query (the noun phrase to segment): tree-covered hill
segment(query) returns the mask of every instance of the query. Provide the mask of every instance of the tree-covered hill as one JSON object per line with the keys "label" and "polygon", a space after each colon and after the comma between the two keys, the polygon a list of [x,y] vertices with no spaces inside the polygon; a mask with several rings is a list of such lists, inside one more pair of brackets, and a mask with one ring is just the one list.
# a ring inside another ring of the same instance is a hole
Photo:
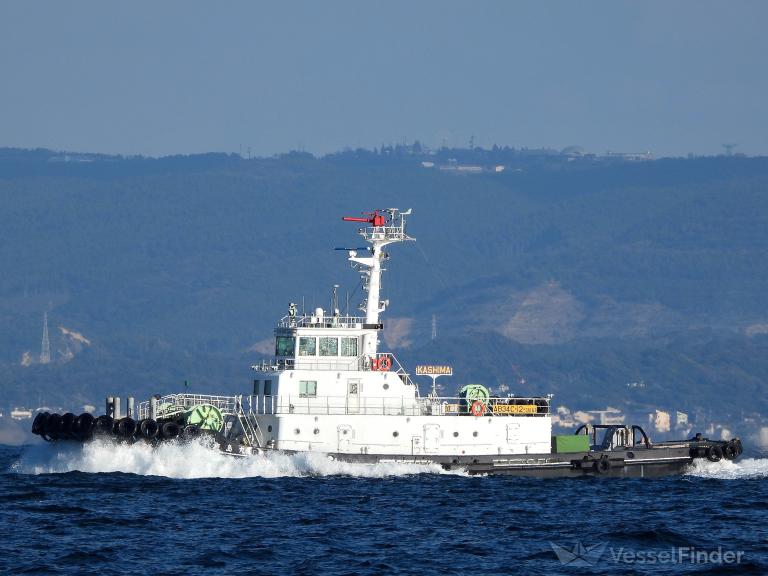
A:
{"label": "tree-covered hill", "polygon": [[[472,380],[520,387],[520,372],[533,393],[555,392],[562,401],[593,408],[623,401],[650,406],[659,401],[691,409],[717,401],[731,411],[766,411],[768,307],[768,158],[724,157],[631,161],[505,149],[445,150],[433,155],[400,149],[343,152],[320,159],[299,153],[254,161],[221,154],[155,159],[66,154],[47,151],[0,150],[0,386],[4,405],[98,401],[106,392],[132,391],[139,395],[168,390],[188,379],[197,389],[247,389],[248,366],[262,354],[274,322],[292,301],[326,306],[334,282],[354,305],[361,299],[357,277],[334,247],[358,247],[354,226],[339,217],[381,207],[414,208],[409,228],[417,244],[394,247],[384,280],[385,296],[393,302],[386,316],[388,345],[411,363],[447,358],[457,366],[455,383]],[[43,312],[47,311],[56,362],[38,365]],[[627,381],[648,382],[641,396],[627,396]],[[462,173],[453,168],[463,165],[480,166],[482,172]],[[430,339],[433,315],[439,338]]]}

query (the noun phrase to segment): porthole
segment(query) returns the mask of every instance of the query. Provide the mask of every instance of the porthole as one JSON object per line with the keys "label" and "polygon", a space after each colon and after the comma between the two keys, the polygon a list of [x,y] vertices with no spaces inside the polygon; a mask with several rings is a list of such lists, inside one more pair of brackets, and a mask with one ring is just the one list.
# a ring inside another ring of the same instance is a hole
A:
{"label": "porthole", "polygon": [[345,428],[342,432],[343,435],[347,435],[348,432]]}
{"label": "porthole", "polygon": [[411,420],[410,417],[407,417],[406,419],[406,423],[410,423]]}
{"label": "porthole", "polygon": [[478,432],[477,431],[473,431],[473,437],[477,437],[478,436]]}
{"label": "porthole", "polygon": [[298,428],[297,427],[294,431],[294,432],[296,435],[300,434],[300,429]]}
{"label": "porthole", "polygon": [[320,432],[318,428],[315,428],[313,431],[313,433],[316,435],[320,433],[318,432]]}
{"label": "porthole", "polygon": [[388,383],[384,383],[383,385],[383,389],[386,390],[390,389],[389,388],[389,384]]}
{"label": "porthole", "polygon": [[269,432],[272,432],[272,425],[269,425],[267,428],[268,433]]}
{"label": "porthole", "polygon": [[398,431],[394,431],[392,435],[394,436],[392,437],[397,437],[399,436],[399,432]]}
{"label": "porthole", "polygon": [[458,437],[459,435],[458,431],[455,431],[453,434],[454,437]]}

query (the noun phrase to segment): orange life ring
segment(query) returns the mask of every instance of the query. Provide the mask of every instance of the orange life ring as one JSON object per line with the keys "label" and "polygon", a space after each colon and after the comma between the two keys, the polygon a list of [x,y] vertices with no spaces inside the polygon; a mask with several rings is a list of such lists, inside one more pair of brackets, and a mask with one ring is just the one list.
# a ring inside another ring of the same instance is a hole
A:
{"label": "orange life ring", "polygon": [[383,356],[378,359],[378,370],[384,372],[389,371],[392,366],[392,359],[388,356]]}
{"label": "orange life ring", "polygon": [[483,402],[479,400],[475,400],[472,404],[470,409],[472,414],[477,417],[484,415],[486,408]]}

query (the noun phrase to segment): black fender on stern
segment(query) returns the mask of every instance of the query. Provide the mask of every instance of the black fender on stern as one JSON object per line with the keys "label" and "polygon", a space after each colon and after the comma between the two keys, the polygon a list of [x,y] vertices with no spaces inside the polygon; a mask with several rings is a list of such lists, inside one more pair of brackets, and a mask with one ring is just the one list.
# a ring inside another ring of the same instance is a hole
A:
{"label": "black fender on stern", "polygon": [[161,429],[161,434],[164,439],[173,439],[178,437],[181,432],[181,428],[176,422],[170,421],[162,424]]}

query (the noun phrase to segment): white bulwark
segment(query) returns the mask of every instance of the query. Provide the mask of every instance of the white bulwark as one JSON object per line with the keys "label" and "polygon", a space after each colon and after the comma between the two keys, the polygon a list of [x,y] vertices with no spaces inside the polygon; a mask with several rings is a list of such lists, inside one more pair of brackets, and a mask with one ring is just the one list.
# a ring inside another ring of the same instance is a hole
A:
{"label": "white bulwark", "polygon": [[[361,307],[361,316],[342,316],[338,308],[327,310],[318,308],[307,314],[299,314],[295,304],[289,304],[288,314],[279,321],[275,330],[275,355],[255,365],[249,418],[257,431],[261,447],[279,450],[390,456],[548,454],[551,450],[551,423],[548,398],[492,397],[482,385],[468,385],[453,397],[440,397],[434,392],[423,398],[408,372],[391,352],[379,351],[379,334],[383,327],[380,317],[389,303],[380,299],[382,262],[389,257],[381,249],[388,244],[415,240],[406,233],[406,218],[411,210],[384,209],[346,220],[364,224],[357,232],[370,246],[364,250],[348,250],[348,260],[361,275],[367,296]],[[452,376],[451,366],[417,366],[415,376]]]}

